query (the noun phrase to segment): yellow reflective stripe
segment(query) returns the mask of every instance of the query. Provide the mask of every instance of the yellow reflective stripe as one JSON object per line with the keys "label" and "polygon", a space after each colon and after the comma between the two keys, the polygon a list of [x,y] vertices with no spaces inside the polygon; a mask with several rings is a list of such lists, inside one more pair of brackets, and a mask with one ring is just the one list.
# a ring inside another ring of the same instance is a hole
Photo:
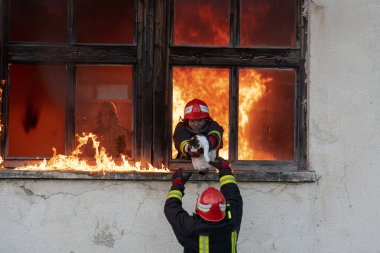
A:
{"label": "yellow reflective stripe", "polygon": [[226,175],[224,176],[219,179],[220,185],[221,186],[226,185],[224,184],[232,183],[237,184],[235,177],[232,175]]}
{"label": "yellow reflective stripe", "polygon": [[180,146],[180,150],[185,157],[186,155],[186,154],[184,150],[185,145],[189,143],[189,140],[185,140],[181,142]]}
{"label": "yellow reflective stripe", "polygon": [[214,134],[218,135],[218,141],[217,145],[215,149],[218,149],[221,143],[221,139],[222,140],[220,132],[219,132],[215,130],[211,131],[207,134],[209,135]]}
{"label": "yellow reflective stripe", "polygon": [[232,216],[230,211],[226,212],[228,213],[228,218],[229,220],[233,217]]}
{"label": "yellow reflective stripe", "polygon": [[231,234],[231,253],[236,253],[237,251],[237,231],[233,231]]}
{"label": "yellow reflective stripe", "polygon": [[167,199],[172,198],[176,198],[180,200],[181,202],[182,200],[182,192],[178,190],[172,190],[170,191],[169,191],[167,195]]}
{"label": "yellow reflective stripe", "polygon": [[199,253],[209,253],[209,236],[204,236],[200,235],[199,238]]}

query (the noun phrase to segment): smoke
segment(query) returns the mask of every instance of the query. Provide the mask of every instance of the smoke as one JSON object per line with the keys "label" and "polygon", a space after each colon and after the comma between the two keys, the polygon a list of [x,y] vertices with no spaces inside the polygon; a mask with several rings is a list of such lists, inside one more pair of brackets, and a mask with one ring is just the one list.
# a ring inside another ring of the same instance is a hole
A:
{"label": "smoke", "polygon": [[11,41],[25,41],[48,42],[67,42],[67,5],[66,1],[51,1],[29,0],[12,0],[10,3],[10,9],[11,13],[10,17],[11,29]]}
{"label": "smoke", "polygon": [[64,152],[65,143],[66,107],[66,71],[65,66],[14,64],[10,66],[9,111],[9,121],[8,125],[9,139],[8,155],[13,156],[47,156],[52,155],[52,147],[55,147],[60,153]]}
{"label": "smoke", "polygon": [[294,47],[296,42],[295,38],[296,16],[296,0],[241,0],[241,45],[246,46],[277,46]]}
{"label": "smoke", "polygon": [[26,103],[24,116],[22,124],[26,133],[29,133],[29,131],[36,128],[39,120],[40,111],[39,110],[34,104],[32,101],[33,100],[30,100],[26,102]]}
{"label": "smoke", "polygon": [[229,0],[213,0],[209,1],[195,0],[185,0],[183,1],[175,1],[175,6],[174,29],[175,34],[174,39],[175,44],[213,45],[228,45],[230,40],[229,39]]}
{"label": "smoke", "polygon": [[[103,1],[83,0],[76,0],[76,37],[78,42],[93,43],[125,43],[132,44],[134,32],[134,1],[114,0]],[[68,6],[67,1],[12,0],[10,6],[11,16],[10,14],[11,35],[10,37],[12,41],[49,42],[56,42],[67,43]]]}
{"label": "smoke", "polygon": [[[277,46],[294,47],[296,42],[295,32],[296,22],[296,0],[241,0],[241,15],[240,19],[241,41],[241,46]],[[229,1],[225,0],[222,1],[218,0],[205,1],[197,0],[184,0],[180,1],[175,1],[174,26],[174,44],[213,45],[225,46],[229,44],[230,40],[229,17]]]}

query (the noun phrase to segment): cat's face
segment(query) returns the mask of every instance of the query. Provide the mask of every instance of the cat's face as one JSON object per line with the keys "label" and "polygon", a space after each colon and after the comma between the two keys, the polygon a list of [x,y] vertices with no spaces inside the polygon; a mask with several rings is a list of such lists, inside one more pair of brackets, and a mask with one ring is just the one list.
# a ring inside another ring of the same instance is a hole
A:
{"label": "cat's face", "polygon": [[189,140],[189,145],[190,151],[194,152],[198,150],[200,147],[200,143],[198,139],[195,136],[193,137]]}

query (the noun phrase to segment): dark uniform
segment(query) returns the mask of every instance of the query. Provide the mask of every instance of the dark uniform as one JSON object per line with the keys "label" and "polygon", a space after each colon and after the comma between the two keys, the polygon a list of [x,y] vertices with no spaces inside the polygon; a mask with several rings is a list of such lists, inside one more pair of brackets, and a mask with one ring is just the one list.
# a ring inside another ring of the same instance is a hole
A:
{"label": "dark uniform", "polygon": [[[215,140],[215,143],[209,142],[210,146],[210,149],[214,149],[218,150],[222,148],[223,146],[222,136],[224,131],[222,126],[220,126],[217,122],[210,119],[207,123],[205,127],[199,132],[194,132],[188,125],[187,121],[183,121],[178,123],[175,129],[173,137],[174,143],[176,148],[178,152],[176,159],[191,159],[186,153],[184,149],[186,145],[193,136],[199,134],[210,137]],[[219,153],[217,150],[217,158]]]}
{"label": "dark uniform", "polygon": [[196,214],[190,216],[182,207],[182,197],[184,194],[184,187],[179,185],[173,184],[168,194],[164,210],[167,218],[172,227],[178,241],[184,248],[184,253],[237,253],[236,245],[241,224],[243,203],[235,178],[230,171],[221,171],[219,181],[221,186],[220,190],[226,199],[227,205],[226,216],[221,222],[209,222],[204,220]]}

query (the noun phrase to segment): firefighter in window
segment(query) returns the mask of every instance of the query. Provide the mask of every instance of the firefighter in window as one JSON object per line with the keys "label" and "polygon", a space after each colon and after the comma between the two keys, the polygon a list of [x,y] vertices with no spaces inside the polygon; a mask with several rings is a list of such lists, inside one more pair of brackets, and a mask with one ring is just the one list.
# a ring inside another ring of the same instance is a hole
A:
{"label": "firefighter in window", "polygon": [[222,136],[224,131],[222,126],[221,126],[215,121],[210,117],[209,109],[207,105],[204,101],[197,99],[193,99],[186,104],[184,111],[184,116],[183,120],[178,123],[175,129],[173,137],[174,143],[176,148],[178,152],[176,159],[189,159],[193,157],[198,157],[203,153],[203,149],[199,149],[193,153],[189,148],[189,143],[192,137],[196,135],[202,135],[206,137],[207,142],[209,146],[209,150],[216,150],[216,157],[218,157],[218,150],[222,148],[223,146]]}
{"label": "firefighter in window", "polygon": [[[97,126],[92,131],[98,138],[100,142],[100,146],[105,148],[107,153],[112,156],[117,157],[121,155],[121,154],[126,155],[129,157],[131,156],[131,134],[129,130],[121,125],[120,121],[117,114],[117,109],[114,103],[107,101],[101,103],[99,107],[96,120]],[[95,150],[89,150],[88,147],[92,147],[92,142],[91,145],[87,145],[85,154],[88,156],[92,156],[95,154]]]}
{"label": "firefighter in window", "polygon": [[237,253],[237,242],[241,224],[243,211],[243,201],[235,178],[227,162],[222,161],[210,162],[210,164],[219,170],[219,175],[220,191],[212,187],[206,188],[198,198],[195,209],[196,213],[190,216],[182,207],[182,198],[184,194],[185,184],[190,179],[191,173],[182,173],[181,169],[173,173],[172,178],[172,185],[167,197],[165,204],[164,211],[178,241],[184,248],[185,253],[197,252],[220,253]]}

